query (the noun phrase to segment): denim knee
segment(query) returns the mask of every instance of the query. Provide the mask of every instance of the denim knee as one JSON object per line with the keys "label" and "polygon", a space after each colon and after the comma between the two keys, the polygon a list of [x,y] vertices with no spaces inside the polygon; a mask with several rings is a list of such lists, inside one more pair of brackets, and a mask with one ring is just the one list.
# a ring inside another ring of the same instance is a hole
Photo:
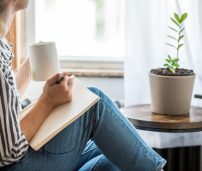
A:
{"label": "denim knee", "polygon": [[98,88],[96,87],[89,87],[87,88],[101,98],[106,95]]}
{"label": "denim knee", "polygon": [[110,99],[111,98],[107,96],[109,95],[107,95],[101,90],[95,87],[88,87],[88,89],[94,93],[98,96],[99,96],[101,100],[98,102],[104,104],[104,105],[108,104],[107,107],[110,107],[112,109],[113,107],[113,109],[117,108],[117,105]]}

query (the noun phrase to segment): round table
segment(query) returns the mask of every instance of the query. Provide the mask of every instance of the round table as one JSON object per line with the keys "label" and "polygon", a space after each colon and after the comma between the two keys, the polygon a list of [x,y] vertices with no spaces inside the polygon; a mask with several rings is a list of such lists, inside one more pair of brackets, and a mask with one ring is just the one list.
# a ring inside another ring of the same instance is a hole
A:
{"label": "round table", "polygon": [[187,132],[202,131],[202,108],[198,107],[194,107],[192,106],[190,110],[190,113],[186,115],[167,115],[152,113],[151,110],[151,105],[147,104],[145,105],[139,105],[131,106],[124,108],[121,109],[122,111],[128,118],[136,127],[137,128],[145,130],[161,132]]}
{"label": "round table", "polygon": [[[121,110],[136,128],[143,130],[149,131],[162,132],[176,133],[180,132],[184,133],[185,132],[193,132],[202,131],[202,108],[198,107],[191,107],[189,114],[185,115],[164,115],[160,114],[152,113],[151,109],[151,105],[147,104],[141,105],[136,105],[123,108]],[[155,148],[156,151],[167,160],[167,164],[164,171],[200,171],[200,146],[192,146],[190,147],[183,147],[171,148],[159,149]]]}

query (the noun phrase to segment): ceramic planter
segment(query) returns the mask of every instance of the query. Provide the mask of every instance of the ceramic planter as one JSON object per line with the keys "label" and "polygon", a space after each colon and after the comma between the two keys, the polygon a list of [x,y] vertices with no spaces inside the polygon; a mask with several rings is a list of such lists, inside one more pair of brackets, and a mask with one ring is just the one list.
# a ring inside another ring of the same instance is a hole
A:
{"label": "ceramic planter", "polygon": [[149,74],[151,98],[151,100],[152,112],[160,114],[167,114],[176,115],[187,114],[189,113],[192,95],[194,82],[195,78],[195,75],[185,76],[163,76],[150,73]]}

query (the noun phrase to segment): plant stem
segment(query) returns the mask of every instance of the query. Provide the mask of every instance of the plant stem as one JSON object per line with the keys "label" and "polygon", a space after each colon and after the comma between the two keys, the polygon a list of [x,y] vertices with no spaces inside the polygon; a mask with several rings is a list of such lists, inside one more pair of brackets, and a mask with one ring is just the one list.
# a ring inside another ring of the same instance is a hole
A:
{"label": "plant stem", "polygon": [[180,40],[179,39],[181,35],[180,36],[181,25],[181,23],[179,26],[178,39],[177,52],[177,59],[179,56],[179,48],[178,48],[180,44]]}

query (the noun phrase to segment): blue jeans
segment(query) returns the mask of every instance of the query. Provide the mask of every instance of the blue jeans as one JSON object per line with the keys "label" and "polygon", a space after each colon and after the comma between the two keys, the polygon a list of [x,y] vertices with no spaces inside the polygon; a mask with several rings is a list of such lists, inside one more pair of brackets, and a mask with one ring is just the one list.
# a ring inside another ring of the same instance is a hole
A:
{"label": "blue jeans", "polygon": [[151,148],[147,146],[139,135],[134,127],[105,94],[96,88],[88,88],[93,92],[100,96],[100,101],[90,109],[82,116],[77,120],[67,127],[38,151],[34,151],[30,148],[26,155],[17,163],[3,168],[4,170],[17,171],[95,171],[160,171],[167,162]]}

